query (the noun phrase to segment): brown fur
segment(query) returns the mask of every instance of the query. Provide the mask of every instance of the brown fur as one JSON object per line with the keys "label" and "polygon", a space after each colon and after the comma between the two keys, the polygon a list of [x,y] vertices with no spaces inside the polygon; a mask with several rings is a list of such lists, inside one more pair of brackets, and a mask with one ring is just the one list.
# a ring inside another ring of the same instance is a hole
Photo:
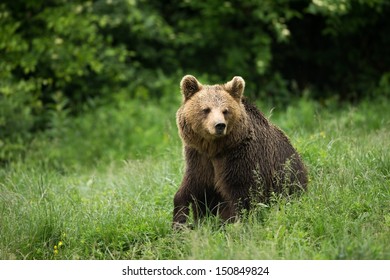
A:
{"label": "brown fur", "polygon": [[252,201],[267,202],[272,192],[290,194],[300,189],[305,189],[307,184],[307,174],[304,164],[286,136],[281,130],[269,122],[259,110],[243,98],[245,83],[241,77],[235,77],[229,82],[223,85],[201,85],[194,76],[186,75],[181,82],[181,90],[183,97],[183,102],[177,113],[177,124],[183,144],[186,163],[186,169],[182,183],[174,198],[173,226],[177,228],[186,223],[190,205],[192,205],[194,220],[198,219],[209,213],[219,215],[224,221],[234,221],[243,209],[250,210]]}

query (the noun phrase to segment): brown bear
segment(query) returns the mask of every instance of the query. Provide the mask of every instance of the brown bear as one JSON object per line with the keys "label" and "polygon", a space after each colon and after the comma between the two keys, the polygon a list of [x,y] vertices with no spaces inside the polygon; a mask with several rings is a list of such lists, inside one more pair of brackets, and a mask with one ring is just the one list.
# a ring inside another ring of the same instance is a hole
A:
{"label": "brown bear", "polygon": [[241,77],[234,77],[231,81],[221,85],[201,85],[194,76],[188,75],[182,78],[180,85],[183,101],[176,115],[178,130],[183,143],[186,167],[184,176],[181,185],[174,198],[173,228],[179,228],[185,224],[189,215],[191,205],[195,221],[209,213],[220,216],[223,221],[235,221],[244,209],[249,210],[254,202],[267,202],[272,193],[284,193],[291,194],[298,190],[306,189],[307,183],[307,171],[300,157],[284,133],[277,127],[269,122],[265,116],[253,105],[243,97],[245,82]]}

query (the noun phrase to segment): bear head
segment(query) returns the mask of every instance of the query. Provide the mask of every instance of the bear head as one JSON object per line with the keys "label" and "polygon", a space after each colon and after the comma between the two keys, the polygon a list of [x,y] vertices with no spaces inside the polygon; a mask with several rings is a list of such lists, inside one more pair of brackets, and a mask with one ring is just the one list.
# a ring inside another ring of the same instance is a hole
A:
{"label": "bear head", "polygon": [[185,139],[185,132],[183,130],[187,129],[201,139],[210,141],[223,138],[229,135],[234,131],[245,116],[245,109],[242,103],[242,99],[245,86],[245,81],[240,77],[236,76],[230,81],[222,85],[202,85],[194,76],[186,75],[181,81],[180,86],[183,99],[183,103],[178,112],[178,125],[181,130],[181,134]]}

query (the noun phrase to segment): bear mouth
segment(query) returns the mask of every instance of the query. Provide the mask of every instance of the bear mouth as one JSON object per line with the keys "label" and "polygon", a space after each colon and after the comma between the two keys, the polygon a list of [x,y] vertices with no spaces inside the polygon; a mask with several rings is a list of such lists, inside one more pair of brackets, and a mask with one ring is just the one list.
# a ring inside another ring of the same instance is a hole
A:
{"label": "bear mouth", "polygon": [[214,140],[222,138],[226,136],[226,130],[218,130],[220,131],[212,130],[214,131],[209,131],[208,133],[203,135],[203,136],[205,139]]}
{"label": "bear mouth", "polygon": [[220,131],[216,131],[210,135],[214,138],[221,138],[226,136],[226,130],[218,130]]}
{"label": "bear mouth", "polygon": [[226,135],[225,131],[216,131],[213,135],[218,138],[222,137]]}

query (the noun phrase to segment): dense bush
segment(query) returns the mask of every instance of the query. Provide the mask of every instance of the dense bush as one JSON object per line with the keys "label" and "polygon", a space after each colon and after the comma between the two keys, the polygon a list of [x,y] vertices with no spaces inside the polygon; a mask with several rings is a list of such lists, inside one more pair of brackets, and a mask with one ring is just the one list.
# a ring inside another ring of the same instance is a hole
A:
{"label": "dense bush", "polygon": [[191,73],[201,75],[211,82],[226,81],[234,75],[244,76],[247,81],[248,91],[252,95],[284,103],[293,97],[301,95],[304,89],[316,98],[323,99],[333,95],[339,98],[349,100],[375,95],[390,95],[390,59],[388,55],[390,20],[388,16],[390,5],[386,0],[342,0],[218,1],[192,1],[98,0],[94,1],[40,0],[27,1],[5,0],[0,3],[0,161],[6,161],[23,153],[35,132],[55,125],[52,116],[59,111],[74,115],[100,102],[116,102],[124,96],[145,100],[171,94],[182,74]]}
{"label": "dense bush", "polygon": [[6,160],[11,157],[13,152],[22,152],[33,131],[46,127],[49,122],[51,111],[62,104],[66,100],[73,111],[79,111],[82,104],[91,97],[98,96],[111,90],[116,91],[121,81],[126,78],[120,75],[126,68],[125,61],[127,57],[127,49],[123,46],[111,47],[112,43],[109,37],[102,35],[99,31],[99,17],[95,14],[92,2],[78,1],[3,1],[0,5],[0,111],[0,133],[2,149],[0,160]]}
{"label": "dense bush", "polygon": [[302,5],[302,1],[297,1],[301,7],[301,17],[292,19],[287,25],[292,34],[289,44],[275,46],[273,50],[275,57],[273,66],[276,70],[281,72],[286,80],[295,80],[301,88],[314,87],[316,92],[316,98],[328,97],[334,95],[345,100],[355,100],[376,95],[385,95],[390,96],[390,85],[387,78],[390,72],[390,57],[386,54],[390,40],[387,35],[390,29],[390,19],[386,16],[390,11],[390,2],[383,0],[314,0],[309,4]]}

